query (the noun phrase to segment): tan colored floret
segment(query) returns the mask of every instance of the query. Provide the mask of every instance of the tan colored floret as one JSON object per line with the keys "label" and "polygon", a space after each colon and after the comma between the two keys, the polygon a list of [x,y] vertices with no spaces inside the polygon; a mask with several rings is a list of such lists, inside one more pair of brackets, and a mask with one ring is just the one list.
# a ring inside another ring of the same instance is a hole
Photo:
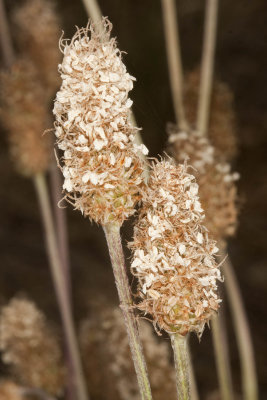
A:
{"label": "tan colored floret", "polygon": [[11,381],[7,380],[3,380],[1,381],[0,382],[0,400],[25,400],[20,393],[19,389],[17,385]]}
{"label": "tan colored floret", "polygon": [[103,33],[99,34],[94,26],[90,25],[83,29],[78,30],[70,42],[62,41],[61,44],[64,55],[63,61],[59,68],[62,80],[62,86],[57,95],[54,108],[56,135],[58,139],[58,147],[65,152],[62,158],[63,166],[62,170],[65,179],[63,188],[69,201],[86,216],[100,224],[105,224],[112,221],[123,222],[126,218],[134,213],[134,207],[140,198],[140,188],[143,183],[143,167],[139,152],[148,153],[144,145],[137,145],[133,143],[136,130],[131,124],[129,117],[129,112],[132,102],[127,95],[132,88],[134,78],[127,73],[126,68],[122,61],[120,52],[116,46],[116,40],[110,38],[111,25],[107,20],[103,19],[105,29]]}
{"label": "tan colored floret", "polygon": [[18,380],[22,385],[42,389],[51,394],[58,395],[62,393],[64,382],[64,372],[62,364],[62,356],[58,341],[48,324],[44,316],[36,307],[33,303],[27,300],[14,298],[8,305],[2,308],[0,316],[0,325],[1,329],[0,342],[0,349],[3,353],[2,358],[3,362],[10,366],[13,373]]}
{"label": "tan colored floret", "polygon": [[184,336],[190,331],[195,331],[201,335],[205,325],[219,306],[220,300],[217,294],[217,280],[221,279],[220,271],[214,258],[217,248],[214,241],[210,240],[206,228],[203,224],[204,214],[198,198],[198,186],[193,175],[188,173],[186,165],[175,165],[171,160],[153,163],[148,189],[143,194],[143,204],[138,221],[134,230],[134,240],[130,245],[134,252],[131,267],[132,273],[138,278],[139,286],[138,294],[141,299],[138,308],[151,315],[155,325],[168,332],[177,332]]}
{"label": "tan colored floret", "polygon": [[48,167],[50,162],[51,145],[51,138],[43,133],[47,126],[47,112],[44,104],[45,90],[40,86],[35,69],[31,62],[20,58],[13,66],[10,72],[1,73],[1,121],[7,130],[10,147],[11,156],[19,173],[27,176],[31,176],[37,173],[45,171]]}
{"label": "tan colored floret", "polygon": [[61,33],[59,20],[55,10],[55,3],[49,0],[26,0],[21,6],[15,9],[13,16],[14,23],[16,30],[16,37],[19,43],[19,47],[22,51],[23,55],[28,58],[34,63],[38,76],[45,88],[45,96],[50,99],[54,94],[60,84],[59,78],[57,72],[58,63],[60,62],[61,56],[57,43]]}
{"label": "tan colored floret", "polygon": [[238,210],[237,205],[237,190],[235,182],[239,177],[238,173],[232,173],[230,164],[216,161],[216,153],[214,147],[210,144],[209,140],[201,135],[197,131],[185,132],[179,132],[175,126],[169,126],[169,151],[174,157],[179,164],[188,159],[190,163],[194,168],[193,173],[196,177],[199,185],[199,196],[206,216],[205,220],[205,224],[214,239],[219,241],[224,240],[228,237],[234,235],[237,225]]}

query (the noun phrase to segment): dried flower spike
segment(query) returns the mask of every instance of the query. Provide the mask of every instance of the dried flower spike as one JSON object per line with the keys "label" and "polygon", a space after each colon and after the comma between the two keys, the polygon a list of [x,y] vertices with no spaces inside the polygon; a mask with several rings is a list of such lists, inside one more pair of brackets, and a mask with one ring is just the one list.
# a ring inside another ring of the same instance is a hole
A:
{"label": "dried flower spike", "polygon": [[[210,115],[209,128],[209,138],[215,150],[216,158],[222,161],[230,161],[237,155],[236,121],[233,103],[233,95],[228,85],[218,80],[215,80],[213,86]],[[192,127],[195,125],[200,81],[200,73],[198,68],[187,74],[185,78],[185,94],[184,92],[186,115]]]}
{"label": "dried flower spike", "polygon": [[59,68],[63,82],[60,90],[57,94],[54,109],[56,120],[56,135],[58,139],[58,148],[64,151],[63,162],[64,188],[66,192],[66,198],[87,217],[103,225],[109,222],[117,222],[121,223],[134,212],[134,206],[140,198],[139,191],[143,181],[142,175],[143,167],[138,152],[148,153],[145,146],[132,144],[136,130],[131,124],[129,118],[129,112],[132,102],[127,95],[132,88],[134,78],[127,73],[126,68],[121,59],[121,54],[116,45],[115,39],[110,39],[111,24],[107,19],[103,19],[105,30],[100,35],[93,24],[77,31],[70,43],[61,41],[64,56],[63,61]]}
{"label": "dried flower spike", "polygon": [[[64,374],[61,351],[57,340],[54,334],[48,325],[43,314],[39,311],[33,303],[27,300],[14,298],[8,305],[2,308],[0,316],[0,325],[1,329],[0,342],[0,348],[3,353],[2,358],[3,362],[11,366],[13,372],[23,385],[42,389],[51,394],[58,395],[62,393],[64,382]],[[28,366],[25,369],[25,360]]]}
{"label": "dried flower spike", "polygon": [[57,45],[61,33],[59,20],[55,10],[55,4],[49,0],[26,0],[23,5],[15,9],[13,16],[14,24],[16,28],[16,36],[23,54],[29,58],[34,64],[40,80],[44,86],[46,98],[50,99],[60,84],[57,72],[57,67],[60,61],[60,52]]}
{"label": "dried flower spike", "polygon": [[220,300],[216,292],[217,288],[216,280],[221,280],[220,271],[213,256],[218,250],[214,241],[210,240],[206,229],[203,224],[204,214],[198,198],[198,186],[193,175],[188,174],[186,165],[176,165],[170,160],[153,163],[148,189],[143,194],[143,204],[138,222],[134,231],[134,241],[130,244],[134,252],[131,268],[133,274],[138,277],[140,302],[137,307],[152,316],[154,324],[170,333],[178,333],[185,336],[189,331],[196,331],[200,336],[205,325],[219,306]]}
{"label": "dried flower spike", "polygon": [[10,152],[19,173],[28,176],[32,176],[40,172],[44,172],[49,167],[51,147],[49,135],[43,135],[47,121],[47,112],[44,106],[44,98],[45,94],[44,90],[39,84],[33,64],[29,61],[22,59],[14,63],[10,72],[1,74],[1,120],[8,132],[8,137],[10,144]]}
{"label": "dried flower spike", "polygon": [[188,132],[179,132],[175,126],[169,126],[169,150],[179,164],[188,159],[195,170],[193,170],[199,184],[199,194],[202,206],[205,211],[205,224],[214,239],[219,240],[223,240],[230,236],[234,235],[237,225],[237,218],[238,214],[237,203],[237,190],[235,182],[239,178],[239,174],[235,172],[231,172],[230,164],[225,162],[216,162],[216,151],[207,138],[204,137],[196,131]]}

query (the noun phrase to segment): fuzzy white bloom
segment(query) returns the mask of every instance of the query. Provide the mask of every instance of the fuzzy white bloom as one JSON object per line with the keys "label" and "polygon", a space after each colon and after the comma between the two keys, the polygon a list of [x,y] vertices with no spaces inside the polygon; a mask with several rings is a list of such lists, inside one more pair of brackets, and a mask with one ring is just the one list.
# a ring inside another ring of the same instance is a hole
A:
{"label": "fuzzy white bloom", "polygon": [[187,173],[186,165],[175,166],[171,161],[162,161],[154,163],[148,188],[143,195],[143,205],[139,219],[134,231],[134,240],[130,245],[134,251],[131,269],[139,282],[139,295],[142,300],[138,307],[148,313],[152,315],[154,321],[160,328],[170,332],[178,332],[183,335],[190,331],[195,331],[201,334],[206,323],[217,309],[221,300],[217,295],[217,280],[221,280],[221,274],[213,255],[218,251],[214,241],[209,239],[207,230],[203,224],[204,214],[199,202],[198,189],[194,176]]}
{"label": "fuzzy white bloom", "polygon": [[92,24],[77,31],[70,43],[61,41],[64,55],[63,61],[59,68],[62,79],[62,85],[57,95],[54,107],[54,112],[56,119],[56,135],[58,139],[58,148],[64,151],[63,159],[65,173],[65,182],[63,187],[66,191],[69,199],[88,216],[98,222],[104,224],[112,220],[122,221],[134,212],[134,205],[139,199],[139,186],[143,183],[140,155],[146,152],[145,146],[139,147],[133,143],[137,129],[132,126],[129,119],[129,109],[133,103],[128,96],[129,92],[133,87],[134,78],[127,72],[115,40],[110,38],[111,25],[106,18],[102,20],[106,30],[100,35]]}

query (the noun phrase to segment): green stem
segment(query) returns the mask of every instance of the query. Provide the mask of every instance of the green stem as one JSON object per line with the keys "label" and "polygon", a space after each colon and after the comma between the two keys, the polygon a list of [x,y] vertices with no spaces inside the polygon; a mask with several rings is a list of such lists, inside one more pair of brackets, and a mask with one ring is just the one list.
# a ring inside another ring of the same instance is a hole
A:
{"label": "green stem", "polygon": [[228,349],[224,324],[222,320],[221,314],[220,313],[212,318],[212,334],[215,353],[216,364],[219,381],[221,396],[221,400],[233,400],[234,398],[232,385],[231,374],[231,369],[229,360],[228,355]]}
{"label": "green stem", "polygon": [[56,235],[51,208],[47,185],[44,174],[40,173],[33,178],[40,205],[46,239],[47,251],[49,259],[52,277],[61,315],[66,344],[71,360],[73,371],[75,388],[77,395],[77,400],[88,400],[86,386],[83,375],[82,367],[80,359],[78,346],[69,299],[68,293],[66,290],[66,281],[59,254]]}
{"label": "green stem", "polygon": [[173,350],[174,356],[175,367],[176,375],[176,383],[178,398],[180,400],[190,400],[191,398],[189,378],[190,373],[189,366],[189,361],[187,345],[187,337],[177,334],[170,334],[171,342]]}
{"label": "green stem", "polygon": [[[254,354],[252,341],[249,327],[239,287],[229,257],[223,262],[223,271],[225,278],[225,283],[231,311],[233,319],[239,352],[241,361],[242,379],[243,391],[245,400],[258,400],[258,393],[257,378]],[[224,258],[225,254],[221,257]]]}
{"label": "green stem", "polygon": [[179,34],[178,27],[178,23],[177,19],[176,14],[175,0],[161,0],[162,6],[164,26],[165,38],[169,71],[169,75],[171,84],[171,88],[173,100],[176,121],[178,125],[181,130],[186,130],[188,127],[186,120],[183,102],[183,76],[181,55]]}
{"label": "green stem", "polygon": [[206,13],[205,18],[204,41],[201,66],[200,89],[198,106],[197,123],[197,129],[201,134],[206,135],[207,133],[210,110],[210,106],[212,86],[215,52],[217,24],[218,4],[218,0],[206,0]]}
{"label": "green stem", "polygon": [[152,397],[148,375],[141,342],[140,340],[138,326],[134,311],[131,293],[128,280],[120,235],[120,225],[117,223],[110,223],[103,226],[108,246],[114,275],[122,312],[127,330],[129,342],[137,378],[142,400],[151,400]]}

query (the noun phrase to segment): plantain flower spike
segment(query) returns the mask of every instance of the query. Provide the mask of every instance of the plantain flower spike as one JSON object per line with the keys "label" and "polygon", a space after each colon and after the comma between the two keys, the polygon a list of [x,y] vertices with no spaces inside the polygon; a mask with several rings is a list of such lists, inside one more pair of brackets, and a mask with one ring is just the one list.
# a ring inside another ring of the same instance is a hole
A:
{"label": "plantain flower spike", "polygon": [[229,163],[221,161],[217,161],[216,151],[210,143],[208,138],[202,136],[197,131],[187,132],[179,132],[176,127],[169,125],[169,150],[177,162],[181,163],[189,159],[192,166],[199,185],[199,196],[206,215],[205,224],[214,239],[218,240],[224,240],[228,237],[233,236],[236,230],[238,213],[237,202],[237,188],[235,183],[239,178],[238,172],[231,172],[231,167]]}
{"label": "plantain flower spike", "polygon": [[2,308],[0,316],[0,349],[2,352],[2,361],[11,367],[11,371],[15,375],[22,385],[35,388],[43,389],[48,393],[54,395],[61,395],[63,391],[65,373],[63,367],[61,350],[57,339],[54,333],[50,328],[43,314],[36,308],[35,304],[28,300],[14,298],[7,305]]}
{"label": "plantain flower spike", "polygon": [[48,134],[42,135],[47,125],[47,111],[43,104],[43,100],[45,95],[45,90],[39,83],[35,68],[30,60],[20,59],[15,62],[10,71],[1,73],[0,77],[1,89],[1,107],[0,116],[2,124],[7,130],[11,156],[18,172],[26,176],[31,176],[48,169],[51,157],[51,140]]}
{"label": "plantain flower spike", "polygon": [[22,51],[35,65],[40,79],[45,87],[45,94],[49,101],[54,95],[60,84],[58,76],[56,72],[57,66],[60,61],[60,52],[57,45],[58,39],[61,33],[60,28],[60,24],[58,16],[55,10],[55,4],[50,0],[26,0],[21,6],[16,8],[13,15],[13,19],[16,30],[16,36],[18,39],[19,47]]}
{"label": "plantain flower spike", "polygon": [[142,153],[147,154],[147,149],[143,144],[139,145],[133,143],[137,129],[132,126],[129,117],[129,111],[133,101],[127,95],[133,87],[134,78],[128,74],[121,58],[121,53],[117,47],[115,39],[109,37],[112,26],[108,19],[103,19],[104,32],[100,34],[96,25],[88,24],[86,28],[79,29],[70,42],[62,40],[61,45],[64,56],[63,61],[59,68],[62,80],[62,85],[56,97],[54,108],[54,113],[56,120],[55,126],[59,149],[65,151],[62,158],[63,166],[62,171],[65,179],[63,188],[69,201],[87,217],[101,224],[115,221],[121,223],[134,212],[134,207],[140,198],[140,189],[143,184],[143,163],[140,157]]}
{"label": "plantain flower spike", "polygon": [[177,165],[171,160],[157,161],[153,164],[148,188],[143,194],[143,204],[138,222],[134,230],[134,239],[130,246],[134,252],[130,270],[138,278],[139,286],[138,293],[141,301],[138,305],[139,309],[152,316],[154,325],[170,333],[178,333],[185,336],[188,332],[194,331],[201,336],[205,325],[217,310],[221,301],[217,294],[217,280],[221,280],[220,270],[214,258],[217,249],[215,241],[209,239],[207,230],[203,224],[204,215],[198,196],[198,186],[193,175],[188,173],[186,164]]}

